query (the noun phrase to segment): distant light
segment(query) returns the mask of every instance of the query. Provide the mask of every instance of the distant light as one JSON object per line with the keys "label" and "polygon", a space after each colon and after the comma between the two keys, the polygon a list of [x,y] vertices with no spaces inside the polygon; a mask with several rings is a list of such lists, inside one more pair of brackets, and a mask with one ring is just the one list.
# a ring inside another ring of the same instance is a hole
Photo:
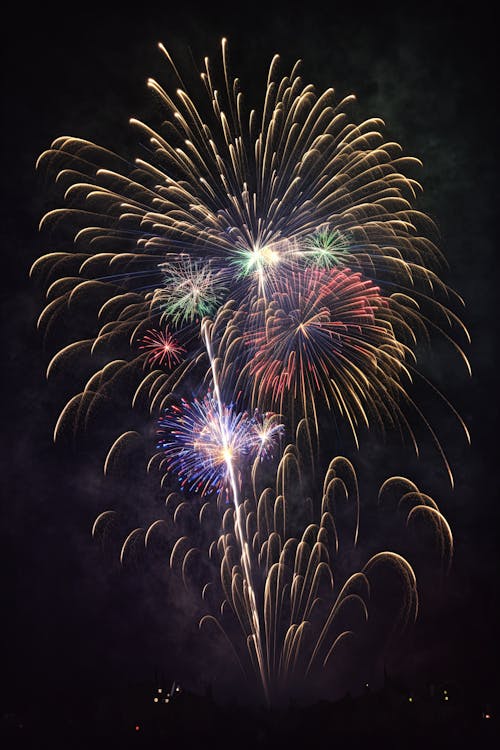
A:
{"label": "distant light", "polygon": [[177,685],[176,692],[180,692],[180,687],[178,686]]}
{"label": "distant light", "polygon": [[484,719],[490,719],[491,717],[492,716],[488,713],[487,713],[485,714],[484,715]]}
{"label": "distant light", "polygon": [[411,704],[413,701],[413,697],[410,696],[408,699],[408,700]]}
{"label": "distant light", "polygon": [[154,697],[154,699],[153,699],[155,703],[158,703],[159,700],[158,697]]}
{"label": "distant light", "polygon": [[365,687],[368,688],[369,686],[368,682],[367,684],[366,682]]}
{"label": "distant light", "polygon": [[165,703],[169,703],[169,698],[165,698],[164,701]]}
{"label": "distant light", "polygon": [[157,692],[160,694],[162,693],[162,688],[158,688]]}
{"label": "distant light", "polygon": [[445,696],[449,693],[448,692],[447,690],[444,690],[443,693]]}
{"label": "distant light", "polygon": [[139,731],[140,730],[140,726],[138,725],[135,726],[135,731]]}
{"label": "distant light", "polygon": [[446,695],[444,699],[446,701],[450,700],[448,699],[450,698]]}

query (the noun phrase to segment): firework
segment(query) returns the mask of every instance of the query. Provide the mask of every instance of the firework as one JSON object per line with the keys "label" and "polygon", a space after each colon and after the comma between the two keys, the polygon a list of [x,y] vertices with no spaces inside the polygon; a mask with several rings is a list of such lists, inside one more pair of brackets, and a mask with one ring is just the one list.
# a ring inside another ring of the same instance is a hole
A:
{"label": "firework", "polygon": [[[202,75],[208,97],[207,115],[196,107],[166,49],[160,44],[177,80],[175,92],[169,93],[156,81],[149,79],[148,84],[164,108],[165,129],[158,132],[136,119],[131,121],[150,144],[151,160],[137,159],[133,175],[125,173],[126,163],[112,154],[115,170],[106,167],[98,171],[96,184],[94,168],[104,161],[110,163],[110,153],[76,138],[58,139],[40,160],[62,163],[68,160],[79,166],[79,174],[69,193],[74,197],[87,197],[87,212],[106,202],[112,214],[94,212],[98,226],[85,229],[97,245],[104,244],[110,235],[127,244],[130,240],[143,252],[163,255],[166,247],[188,248],[192,256],[217,258],[226,264],[246,250],[252,257],[269,256],[273,244],[285,239],[303,239],[330,222],[339,233],[357,235],[356,246],[363,237],[364,253],[378,253],[413,264],[427,260],[434,263],[439,255],[433,243],[418,234],[417,226],[431,223],[410,207],[419,185],[415,180],[401,173],[419,163],[416,159],[401,156],[398,144],[383,142],[381,119],[374,118],[357,125],[349,121],[345,111],[355,98],[352,94],[336,102],[332,88],[319,95],[300,77],[297,63],[288,76],[278,79],[279,55],[272,60],[261,117],[244,109],[239,80],[229,79],[227,45],[224,39],[222,47],[226,87],[215,86],[207,57]],[[79,177],[88,164],[92,164],[93,179],[86,184]],[[59,210],[47,214],[46,223],[62,214]]]}
{"label": "firework", "polygon": [[[266,409],[280,410],[286,394],[295,394],[302,404],[299,413],[315,416],[316,404],[304,406],[314,392],[356,431],[358,423],[401,424],[394,391],[405,397],[401,373],[410,369],[411,352],[437,330],[468,364],[453,331],[468,335],[448,302],[458,298],[438,277],[442,258],[432,239],[436,233],[431,221],[413,206],[420,185],[409,174],[419,160],[402,155],[399,144],[384,141],[381,119],[373,118],[356,125],[346,113],[354,96],[337,101],[331,88],[319,95],[300,77],[298,63],[285,77],[278,76],[279,56],[271,62],[262,111],[245,111],[239,80],[229,77],[227,42],[222,47],[225,86],[216,86],[207,58],[202,76],[209,106],[199,106],[191,98],[167,50],[160,45],[176,81],[173,91],[152,80],[147,83],[162,105],[164,126],[157,131],[136,119],[131,121],[147,144],[149,159],[137,158],[134,165],[103,148],[74,137],[58,138],[38,161],[53,171],[71,206],[50,211],[41,222],[45,228],[65,221],[74,227],[75,251],[49,254],[35,263],[32,271],[50,284],[49,303],[40,317],[40,327],[51,333],[69,306],[85,298],[93,300],[100,325],[95,338],[71,343],[54,356],[49,372],[88,348],[115,363],[115,347],[136,337],[154,315],[180,329],[209,317],[223,319],[231,337],[239,313],[251,315],[259,346],[245,333],[256,360],[243,371],[244,388],[261,407],[257,392],[262,385]],[[374,325],[364,319],[356,335],[356,313],[335,330],[337,302],[332,295],[314,321],[307,317],[298,335],[286,334],[286,321],[292,321],[299,278],[314,286],[310,272],[329,272],[338,280],[340,270],[353,280],[350,269],[360,273],[359,286],[371,282],[389,302],[387,316],[379,304]],[[205,355],[202,342],[190,333],[190,349],[177,371],[155,375],[154,383],[132,356],[121,360],[120,368],[137,374],[137,390],[151,411],[164,408],[170,392]],[[265,366],[273,347],[263,335],[263,320],[280,346],[280,354]],[[84,416],[85,389],[64,413]],[[235,374],[241,364],[232,353],[239,347],[221,354]],[[260,321],[251,313],[261,297],[268,309],[259,308]],[[93,386],[106,380],[95,372]]]}
{"label": "firework", "polygon": [[[272,455],[283,429],[274,414],[261,415],[257,412],[251,419],[246,412],[237,412],[232,405],[227,406],[219,403],[215,397],[209,394],[201,400],[195,399],[190,403],[183,400],[181,406],[172,405],[159,421],[159,438],[157,446],[166,458],[166,466],[170,474],[178,478],[181,488],[187,488],[201,495],[213,494],[229,496],[232,471],[241,471],[242,465],[251,461],[257,456],[261,459]],[[237,503],[237,498],[232,498],[233,502]]]}
{"label": "firework", "polygon": [[308,264],[321,268],[331,268],[337,266],[347,265],[352,262],[353,250],[348,235],[336,229],[332,229],[324,227],[304,239],[304,248],[300,254]]}
{"label": "firework", "polygon": [[[276,474],[276,484],[246,498],[239,509],[187,503],[174,493],[168,496],[168,528],[176,531],[170,541],[170,563],[172,570],[180,575],[187,587],[200,589],[200,626],[213,638],[217,632],[226,640],[228,659],[231,653],[250,684],[258,684],[271,703],[294,694],[311,696],[315,689],[328,692],[336,674],[338,653],[352,648],[369,634],[375,622],[384,621],[386,639],[414,622],[419,606],[414,562],[427,562],[436,574],[447,574],[453,554],[452,533],[436,502],[405,477],[392,477],[384,482],[379,493],[381,548],[374,552],[373,539],[364,540],[360,531],[363,512],[355,470],[348,460],[339,456],[330,462],[321,492],[306,503],[305,487],[300,468],[303,461],[294,445],[285,449]],[[134,529],[124,540],[120,554],[124,564],[132,553],[135,541],[142,540],[150,547],[160,540],[166,521],[156,521],[142,529]],[[255,604],[249,599],[244,567],[238,551],[241,525],[247,529],[250,542],[246,547],[258,585],[254,586]],[[95,537],[107,532],[110,512],[101,514],[94,525]],[[293,510],[297,502],[307,511],[299,525]],[[261,627],[254,627],[254,607]],[[392,592],[389,598],[383,596],[386,584]],[[379,525],[370,522],[371,536]],[[385,529],[386,513],[391,521]],[[345,684],[336,687],[345,693]],[[257,457],[255,467],[262,466]]]}
{"label": "firework", "polygon": [[[239,300],[244,300],[256,295],[265,297],[274,289],[281,278],[298,267],[302,260],[295,240],[285,239],[280,241],[276,241],[263,246],[257,245],[251,248],[236,247],[231,265],[236,272],[237,281],[243,282],[239,293]],[[238,290],[234,296],[238,298]]]}
{"label": "firework", "polygon": [[[326,407],[337,421],[346,420],[357,445],[359,426],[404,427],[418,446],[402,406],[410,405],[424,420],[449,470],[440,442],[405,390],[416,373],[416,348],[436,330],[469,366],[454,331],[469,336],[451,306],[462,301],[438,277],[443,259],[433,241],[437,233],[431,220],[413,207],[421,185],[410,175],[419,160],[401,155],[400,145],[384,140],[381,120],[374,118],[355,124],[346,112],[354,96],[337,101],[331,88],[320,94],[298,74],[298,63],[285,77],[278,77],[279,57],[272,59],[261,112],[245,109],[238,79],[229,77],[227,42],[222,40],[224,84],[217,87],[207,58],[202,76],[207,96],[204,108],[192,100],[167,50],[160,44],[175,79],[173,90],[150,79],[148,83],[163,109],[159,130],[133,119],[148,157],[130,161],[94,144],[72,137],[59,137],[38,161],[53,172],[68,204],[44,216],[42,227],[71,226],[74,240],[70,252],[52,253],[37,260],[31,272],[47,285],[47,304],[38,321],[49,342],[55,337],[59,320],[80,305],[95,324],[90,338],[67,343],[51,358],[48,375],[84,356],[101,366],[65,407],[56,425],[56,436],[69,419],[87,424],[89,415],[121,383],[132,384],[133,402],[159,418],[158,454],[165,480],[208,500],[214,495],[227,501],[209,546],[209,560],[216,560],[219,579],[217,607],[201,623],[215,625],[236,643],[224,620],[228,615],[243,632],[243,650],[234,645],[244,670],[255,672],[268,699],[293,675],[304,680],[327,665],[354,629],[338,630],[339,614],[353,606],[356,619],[367,620],[371,571],[383,564],[394,570],[402,583],[402,603],[395,620],[411,620],[417,609],[415,576],[408,560],[393,552],[373,556],[336,590],[342,517],[347,516],[348,538],[355,549],[360,528],[356,478],[349,462],[339,459],[330,466],[321,500],[302,528],[291,530],[292,511],[310,507],[299,482],[301,458],[296,447],[287,447],[278,466],[275,488],[260,490],[260,469],[276,454],[286,427],[291,434],[309,433],[310,421],[320,439],[320,409]],[[409,509],[407,525],[420,518],[430,523],[444,555],[451,555],[451,534],[435,503],[407,483],[400,503]],[[196,551],[187,534],[177,540],[171,552],[172,568],[179,562],[185,582]],[[178,400],[187,388],[187,373],[200,378],[210,390],[202,400]],[[125,445],[139,435],[128,430],[115,440],[104,465],[107,474]],[[134,527],[121,547],[122,562],[143,531]],[[156,534],[156,521],[145,533],[146,544]],[[168,366],[145,371],[144,362]]]}
{"label": "firework", "polygon": [[252,422],[252,426],[253,440],[257,455],[260,460],[271,458],[275,455],[277,445],[284,432],[284,425],[280,423],[278,415],[271,412],[260,413],[256,408]]}
{"label": "firework", "polygon": [[161,315],[171,321],[173,325],[179,326],[188,323],[199,322],[203,317],[213,315],[221,305],[226,290],[220,278],[220,274],[213,271],[208,263],[205,267],[201,262],[193,262],[184,256],[179,262],[171,261],[158,265],[163,273],[163,285],[153,293],[152,308],[160,311]]}
{"label": "firework", "polygon": [[160,364],[161,365],[166,363],[170,369],[181,361],[181,356],[185,349],[180,345],[172,334],[166,329],[164,330],[148,330],[146,334],[142,337],[139,349],[144,349],[147,353],[147,360],[150,365]]}
{"label": "firework", "polygon": [[[228,384],[232,372],[235,379],[234,389],[242,387],[259,409],[271,408],[287,415],[296,423],[304,416],[312,417],[317,427],[318,409],[321,402],[339,416],[347,419],[354,433],[357,422],[368,423],[368,412],[373,412],[380,422],[390,405],[394,413],[396,385],[404,368],[405,348],[394,336],[389,302],[373,283],[348,269],[319,269],[313,267],[287,274],[278,284],[265,305],[260,300],[233,317],[230,326],[226,326],[223,313],[221,324],[215,323],[215,336],[220,326],[225,335],[219,347],[219,356],[229,352],[223,373],[224,381]],[[232,367],[234,359],[244,364],[239,370]]]}

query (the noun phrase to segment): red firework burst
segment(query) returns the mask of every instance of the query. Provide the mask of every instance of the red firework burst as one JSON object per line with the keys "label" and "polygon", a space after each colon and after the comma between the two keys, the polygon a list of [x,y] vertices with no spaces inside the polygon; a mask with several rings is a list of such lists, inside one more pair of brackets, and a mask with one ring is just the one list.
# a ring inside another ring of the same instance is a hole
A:
{"label": "red firework burst", "polygon": [[393,382],[397,380],[404,355],[403,349],[394,336],[391,324],[394,314],[377,286],[357,273],[344,269],[308,269],[287,275],[281,280],[264,312],[248,318],[243,336],[251,357],[245,369],[248,384],[261,405],[267,403],[281,411],[285,396],[302,404],[302,415],[316,415],[316,399],[320,393],[330,408],[347,415],[353,427],[361,419],[366,423],[368,411],[380,412],[389,407]]}
{"label": "red firework burst", "polygon": [[180,362],[182,353],[186,351],[184,347],[180,345],[176,339],[169,331],[167,327],[164,331],[160,330],[148,330],[142,339],[139,348],[148,351],[147,361],[150,365],[165,364],[171,368]]}

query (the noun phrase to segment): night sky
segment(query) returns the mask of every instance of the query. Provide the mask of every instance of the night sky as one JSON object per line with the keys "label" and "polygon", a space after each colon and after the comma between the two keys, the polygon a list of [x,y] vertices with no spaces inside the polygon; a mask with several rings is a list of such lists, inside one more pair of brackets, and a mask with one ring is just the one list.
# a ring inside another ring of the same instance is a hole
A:
{"label": "night sky", "polygon": [[339,96],[356,92],[360,117],[382,116],[390,137],[423,161],[421,208],[437,222],[449,267],[444,279],[465,298],[464,320],[473,337],[469,353],[474,376],[471,380],[448,350],[438,347],[428,370],[471,428],[473,446],[469,449],[450,414],[444,410],[435,416],[456,475],[456,490],[450,490],[436,454],[425,449],[419,463],[390,436],[385,447],[368,438],[359,455],[345,447],[364,479],[375,488],[392,472],[409,476],[438,501],[454,532],[456,558],[445,591],[418,623],[412,650],[398,669],[409,679],[449,679],[477,686],[485,695],[497,689],[493,663],[499,626],[498,577],[498,394],[497,390],[498,194],[496,83],[497,41],[485,6],[475,3],[449,13],[435,5],[433,12],[377,9],[369,13],[330,4],[327,13],[307,3],[263,16],[247,4],[238,9],[188,3],[174,10],[167,1],[155,8],[138,5],[133,14],[123,10],[45,10],[28,17],[21,13],[3,30],[3,115],[2,322],[3,327],[2,494],[2,676],[12,710],[21,703],[28,685],[56,698],[71,686],[75,696],[91,687],[151,680],[158,668],[170,679],[186,673],[200,688],[204,682],[204,660],[198,661],[198,670],[184,652],[195,647],[193,631],[177,632],[177,613],[159,579],[149,580],[138,570],[123,575],[93,544],[89,532],[96,514],[110,505],[96,467],[103,455],[92,455],[90,440],[77,447],[52,444],[52,429],[64,400],[55,384],[47,384],[44,373],[49,357],[34,327],[43,302],[40,290],[27,279],[30,265],[37,256],[51,249],[51,237],[37,233],[39,217],[55,200],[50,184],[34,172],[35,158],[59,135],[70,134],[95,141],[132,156],[136,140],[127,123],[132,114],[147,119],[154,105],[144,83],[149,75],[162,80],[163,61],[155,45],[161,40],[186,64],[218,55],[221,36],[229,38],[233,72],[241,78],[247,101],[258,104],[272,54],[280,52],[285,70],[302,57],[304,77],[322,90],[332,84]]}

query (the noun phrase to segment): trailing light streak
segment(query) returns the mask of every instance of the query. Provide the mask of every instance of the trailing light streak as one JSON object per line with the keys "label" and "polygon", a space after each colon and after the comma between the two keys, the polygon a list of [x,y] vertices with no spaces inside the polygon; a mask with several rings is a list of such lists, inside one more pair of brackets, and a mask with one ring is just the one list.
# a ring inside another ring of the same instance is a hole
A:
{"label": "trailing light streak", "polygon": [[[221,433],[223,437],[224,452],[229,475],[232,492],[232,498],[235,509],[235,531],[241,554],[240,560],[244,576],[245,586],[243,592],[247,613],[252,624],[251,642],[253,643],[254,655],[259,667],[259,671],[265,695],[268,703],[270,699],[269,686],[265,665],[262,638],[261,613],[258,608],[254,587],[254,582],[251,553],[246,534],[246,527],[243,521],[243,516],[240,501],[240,489],[237,483],[233,457],[226,423],[221,420]],[[209,322],[205,320],[202,329],[202,337],[204,341],[209,359],[215,393],[220,416],[223,408],[215,362],[211,344]]]}

